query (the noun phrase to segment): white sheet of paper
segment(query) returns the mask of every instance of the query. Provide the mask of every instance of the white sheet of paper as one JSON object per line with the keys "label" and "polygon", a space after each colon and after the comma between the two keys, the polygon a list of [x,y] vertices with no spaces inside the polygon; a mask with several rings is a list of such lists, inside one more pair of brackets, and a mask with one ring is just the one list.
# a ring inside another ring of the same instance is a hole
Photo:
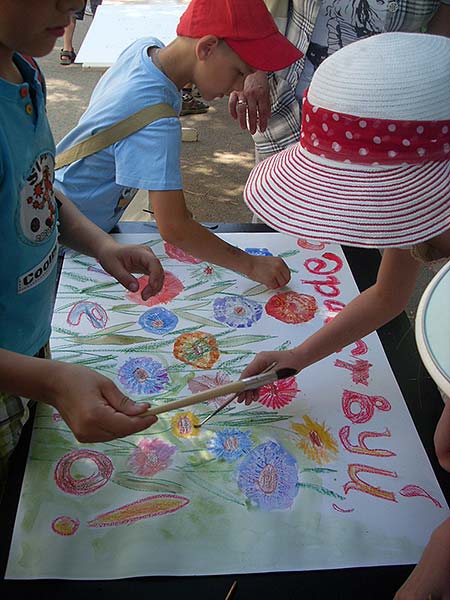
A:
{"label": "white sheet of paper", "polygon": [[[188,575],[305,570],[415,563],[436,526],[450,513],[376,333],[312,366],[296,377],[261,391],[260,400],[249,408],[233,403],[199,430],[192,424],[208,415],[217,405],[213,402],[197,405],[189,410],[164,414],[154,426],[137,435],[108,443],[79,444],[54,409],[39,407],[16,520],[6,578],[106,579],[151,575]],[[56,302],[51,343],[53,358],[89,366],[114,380],[121,390],[133,398],[159,404],[236,378],[257,351],[290,347],[301,342],[359,293],[340,247],[336,246],[301,248],[295,239],[278,234],[240,233],[220,236],[252,253],[282,255],[293,271],[289,288],[272,292],[237,274],[203,263],[195,264],[153,235],[117,236],[122,242],[149,243],[166,268],[166,283],[154,306],[140,304],[136,295],[130,295],[91,259],[70,253],[66,258]]]}
{"label": "white sheet of paper", "polygon": [[168,2],[146,4],[112,5],[100,5],[77,55],[76,62],[81,63],[86,67],[109,67],[116,61],[120,53],[132,43],[141,37],[154,36],[160,40],[166,45],[176,38],[176,28],[181,15],[186,10],[187,4],[174,0]]}

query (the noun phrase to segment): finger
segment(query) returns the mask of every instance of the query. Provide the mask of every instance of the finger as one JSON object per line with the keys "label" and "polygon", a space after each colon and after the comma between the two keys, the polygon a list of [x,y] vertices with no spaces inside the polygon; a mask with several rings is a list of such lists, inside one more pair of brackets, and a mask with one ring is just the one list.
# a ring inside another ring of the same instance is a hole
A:
{"label": "finger", "polygon": [[116,412],[111,407],[107,407],[102,416],[102,428],[106,435],[111,439],[122,437],[137,433],[148,428],[156,422],[158,418],[153,415],[128,416],[122,413]]}
{"label": "finger", "polygon": [[247,125],[248,129],[252,135],[256,132],[257,127],[258,123],[258,105],[254,98],[250,96],[247,99]]}
{"label": "finger", "polygon": [[108,264],[107,271],[120,283],[127,289],[132,292],[136,292],[139,288],[139,284],[137,280],[123,265],[120,261],[120,259],[115,259],[112,264]]}
{"label": "finger", "polygon": [[142,291],[141,296],[144,301],[160,292],[163,286],[165,276],[164,271],[165,270],[161,269],[157,272],[152,272],[148,279],[147,284]]}
{"label": "finger", "polygon": [[236,92],[232,92],[229,97],[228,108],[229,106],[229,112],[232,118],[236,120],[238,118],[237,107],[238,95]]}
{"label": "finger", "polygon": [[238,119],[241,129],[247,129],[247,103],[244,97],[238,99],[237,106],[237,111]]}
{"label": "finger", "polygon": [[268,121],[270,119],[271,113],[270,100],[268,94],[266,99],[265,97],[264,100],[260,100],[258,106],[258,127],[260,132],[263,134],[267,127]]}
{"label": "finger", "polygon": [[107,380],[102,387],[102,394],[108,405],[115,409],[116,411],[129,416],[139,415],[149,408],[150,404],[146,402],[141,403],[137,403],[121,392],[111,380]]}

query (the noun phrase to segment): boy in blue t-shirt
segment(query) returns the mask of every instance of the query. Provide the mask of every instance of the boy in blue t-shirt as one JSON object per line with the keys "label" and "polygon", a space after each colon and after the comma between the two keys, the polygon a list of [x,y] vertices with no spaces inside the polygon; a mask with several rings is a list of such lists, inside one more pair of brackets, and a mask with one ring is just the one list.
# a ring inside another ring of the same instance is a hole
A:
{"label": "boy in blue t-shirt", "polygon": [[[245,77],[256,70],[275,71],[283,69],[303,56],[279,31],[262,0],[191,0],[177,27],[178,37],[166,47],[155,37],[142,38],[130,45],[101,79],[93,92],[89,106],[77,125],[59,144],[57,150],[61,153],[149,105],[168,102],[179,115],[181,104],[181,89],[189,82],[195,84],[204,100],[211,100],[242,89]],[[117,222],[138,188],[147,190],[161,237],[195,257],[236,271],[270,288],[277,288],[286,285],[290,278],[289,269],[281,258],[251,255],[223,241],[193,219],[185,204],[180,167],[181,129],[177,116],[158,120],[108,147],[58,170],[55,176],[55,187],[72,200],[84,214],[106,231],[110,231]]]}
{"label": "boy in blue t-shirt", "polygon": [[63,244],[96,258],[106,270],[131,291],[137,291],[139,285],[132,273],[148,274],[149,281],[141,296],[147,298],[159,291],[163,282],[163,269],[149,247],[120,245],[86,218],[62,194],[56,199],[53,190],[53,173],[55,149],[45,110],[45,86],[42,75],[33,60],[24,56],[42,56],[49,53],[69,22],[72,13],[83,5],[82,0],[0,0],[0,200],[2,211],[0,222],[0,243],[2,262],[0,286],[0,496],[6,476],[8,459],[18,441],[22,428],[28,417],[28,398],[55,406],[80,442],[105,441],[135,433],[150,426],[156,419],[151,416],[141,416],[149,404],[136,404],[128,398],[107,378],[85,367],[43,359],[47,354],[57,269],[58,237]]}

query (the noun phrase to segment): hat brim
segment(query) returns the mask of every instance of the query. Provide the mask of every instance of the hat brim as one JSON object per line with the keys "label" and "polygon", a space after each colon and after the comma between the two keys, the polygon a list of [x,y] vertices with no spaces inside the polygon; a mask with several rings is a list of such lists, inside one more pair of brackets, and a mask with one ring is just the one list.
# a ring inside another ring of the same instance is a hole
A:
{"label": "hat brim", "polygon": [[337,167],[335,162],[317,159],[302,148],[300,144],[296,144],[260,163],[253,170],[246,184],[244,195],[245,202],[257,217],[276,230],[302,238],[359,247],[384,248],[406,247],[431,239],[450,228],[450,161],[395,166],[363,169],[347,164]]}
{"label": "hat brim", "polygon": [[235,51],[244,62],[256,70],[269,71],[278,71],[287,67],[303,57],[303,53],[298,50],[288,39],[279,32],[276,32],[262,39],[246,40],[238,40],[229,38],[225,38],[226,43]]}

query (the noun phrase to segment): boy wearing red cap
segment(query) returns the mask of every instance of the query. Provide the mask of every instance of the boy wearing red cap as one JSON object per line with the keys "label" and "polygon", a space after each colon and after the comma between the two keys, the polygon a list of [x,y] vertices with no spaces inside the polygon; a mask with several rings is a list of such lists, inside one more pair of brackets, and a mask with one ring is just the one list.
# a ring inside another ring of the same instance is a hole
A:
{"label": "boy wearing red cap", "polygon": [[116,63],[101,79],[94,91],[89,105],[76,128],[65,137],[58,146],[58,152],[65,151],[99,131],[116,123],[147,106],[164,102],[174,108],[174,116],[160,119],[108,147],[58,170],[55,186],[72,200],[84,214],[105,230],[111,230],[138,189],[148,190],[150,202],[162,237],[195,257],[239,272],[271,288],[283,287],[289,280],[290,272],[283,260],[277,257],[254,256],[228,244],[195,221],[187,209],[182,189],[180,166],[181,130],[178,117],[181,103],[180,91],[187,82],[195,83],[204,99],[211,100],[241,89],[246,76],[256,70],[275,71],[284,68],[302,55],[278,30],[262,0],[192,0],[180,20],[177,30],[178,37],[165,48],[158,39],[151,37],[138,40],[123,52]]}

